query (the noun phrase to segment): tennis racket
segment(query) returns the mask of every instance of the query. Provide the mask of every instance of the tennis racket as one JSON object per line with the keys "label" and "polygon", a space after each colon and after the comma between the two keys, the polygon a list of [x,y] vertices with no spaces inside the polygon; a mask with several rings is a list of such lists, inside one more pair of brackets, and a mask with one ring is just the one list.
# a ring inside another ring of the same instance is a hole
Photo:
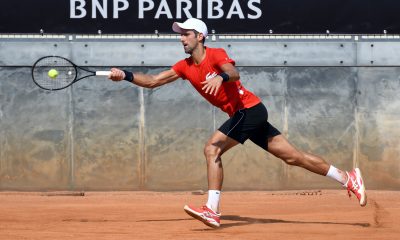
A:
{"label": "tennis racket", "polygon": [[47,90],[60,90],[64,89],[81,80],[88,77],[95,76],[108,76],[110,73],[110,71],[92,71],[78,66],[69,60],[63,57],[57,56],[46,56],[37,60],[34,64],[32,68],[32,78],[35,84],[41,88]]}

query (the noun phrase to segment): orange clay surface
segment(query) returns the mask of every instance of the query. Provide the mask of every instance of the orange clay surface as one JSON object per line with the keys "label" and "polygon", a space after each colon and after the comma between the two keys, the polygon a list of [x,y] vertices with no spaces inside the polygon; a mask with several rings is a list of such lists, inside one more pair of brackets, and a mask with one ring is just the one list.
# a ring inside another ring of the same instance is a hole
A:
{"label": "orange clay surface", "polygon": [[0,192],[0,240],[31,239],[54,239],[58,240],[69,239],[79,240],[121,239],[260,239],[298,240],[303,239],[344,239],[348,240],[361,239],[400,239],[400,191],[368,191],[368,203],[366,207],[360,207],[354,196],[349,200],[346,190],[327,190],[317,191],[310,190],[306,191],[246,192],[222,192],[222,211],[221,228],[212,229],[187,215],[183,210],[184,204],[200,205],[206,201],[207,195],[197,195],[187,192],[87,192],[82,196],[69,196],[65,193],[34,193]]}

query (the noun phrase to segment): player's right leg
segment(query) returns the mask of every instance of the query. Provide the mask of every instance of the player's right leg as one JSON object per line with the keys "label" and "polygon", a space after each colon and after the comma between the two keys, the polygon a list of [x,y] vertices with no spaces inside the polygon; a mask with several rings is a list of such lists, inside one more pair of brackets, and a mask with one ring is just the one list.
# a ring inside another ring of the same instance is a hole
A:
{"label": "player's right leg", "polygon": [[318,156],[308,153],[303,152],[298,150],[289,143],[286,138],[281,135],[278,135],[273,137],[268,138],[268,142],[267,144],[268,148],[267,151],[286,162],[287,164],[292,165],[298,166],[306,169],[310,171],[321,175],[330,177],[342,183],[344,187],[346,187],[350,195],[350,191],[354,193],[359,201],[360,206],[366,206],[367,200],[364,183],[362,177],[360,170],[357,168],[349,172],[345,172],[338,169],[328,164],[325,160]]}
{"label": "player's right leg", "polygon": [[306,169],[317,174],[325,176],[328,172],[330,165],[326,161],[319,157],[315,155],[310,154],[300,151],[290,144],[284,136],[280,134],[276,136],[268,138],[268,152],[281,159],[286,163],[290,165],[298,166]]}
{"label": "player's right leg", "polygon": [[359,168],[356,168],[349,172],[346,172],[348,179],[344,186],[345,187],[346,187],[348,191],[349,197],[351,197],[351,196],[350,192],[354,192],[353,193],[357,198],[358,199],[361,206],[366,206],[367,202],[367,197],[364,182]]}

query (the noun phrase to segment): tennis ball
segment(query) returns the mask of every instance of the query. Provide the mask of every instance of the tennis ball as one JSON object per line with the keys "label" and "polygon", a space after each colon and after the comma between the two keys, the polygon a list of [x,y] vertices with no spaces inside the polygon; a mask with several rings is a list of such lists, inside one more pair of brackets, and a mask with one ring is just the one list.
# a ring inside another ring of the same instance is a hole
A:
{"label": "tennis ball", "polygon": [[56,69],[52,69],[48,71],[48,76],[51,78],[56,78],[58,75],[58,71]]}

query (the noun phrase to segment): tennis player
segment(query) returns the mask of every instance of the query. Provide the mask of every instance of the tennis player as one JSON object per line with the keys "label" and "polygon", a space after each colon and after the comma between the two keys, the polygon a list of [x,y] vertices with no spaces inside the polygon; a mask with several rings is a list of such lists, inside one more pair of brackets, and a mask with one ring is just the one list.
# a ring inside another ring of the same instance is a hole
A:
{"label": "tennis player", "polygon": [[221,157],[224,153],[239,143],[243,144],[248,139],[275,156],[281,159],[287,164],[301,167],[314,173],[334,179],[347,188],[350,197],[350,191],[356,196],[361,206],[365,206],[367,202],[364,184],[360,170],[356,168],[348,172],[338,169],[318,156],[298,150],[273,126],[268,121],[268,113],[266,108],[257,96],[248,90],[241,84],[239,72],[235,67],[235,61],[231,59],[223,49],[206,47],[204,43],[208,33],[206,24],[200,20],[192,18],[182,23],[176,22],[171,26],[173,30],[181,35],[181,40],[185,53],[190,54],[188,58],[179,61],[170,69],[154,75],[135,73],[115,68],[111,69],[110,79],[114,81],[128,80],[139,86],[147,88],[153,88],[181,79],[188,80],[193,87],[209,102],[228,114],[229,118],[214,132],[205,145],[204,152],[207,164],[208,182],[208,202],[202,207],[184,206],[184,210],[191,216],[201,221],[208,226],[216,228],[220,226],[220,215],[219,205],[223,180],[223,169]]}

